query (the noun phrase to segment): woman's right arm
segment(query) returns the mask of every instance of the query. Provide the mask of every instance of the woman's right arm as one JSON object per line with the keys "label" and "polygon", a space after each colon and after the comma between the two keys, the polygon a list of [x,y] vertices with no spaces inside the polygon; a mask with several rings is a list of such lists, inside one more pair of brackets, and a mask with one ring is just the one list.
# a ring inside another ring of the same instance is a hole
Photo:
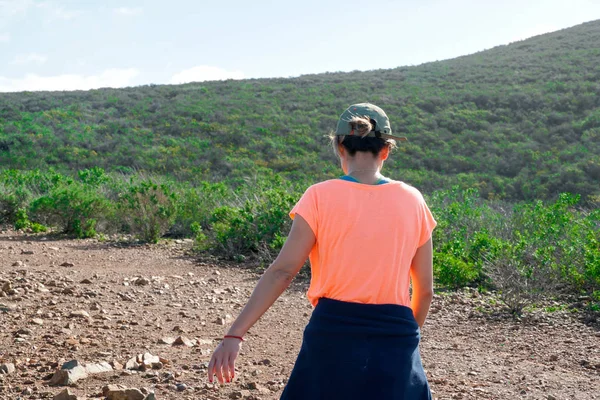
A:
{"label": "woman's right arm", "polygon": [[418,248],[412,261],[410,271],[412,282],[412,293],[411,306],[415,318],[419,326],[422,327],[426,319],[433,296],[433,256],[432,239],[430,239],[424,244]]}

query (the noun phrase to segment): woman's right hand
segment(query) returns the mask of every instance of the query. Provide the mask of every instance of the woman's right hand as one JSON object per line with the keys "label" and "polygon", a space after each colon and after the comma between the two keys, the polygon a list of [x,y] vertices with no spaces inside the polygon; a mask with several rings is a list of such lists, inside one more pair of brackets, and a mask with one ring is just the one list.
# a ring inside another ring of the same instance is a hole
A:
{"label": "woman's right hand", "polygon": [[224,338],[214,351],[208,366],[208,379],[211,384],[213,380],[215,374],[218,380],[221,384],[232,381],[235,375],[235,362],[241,348],[242,342],[241,340],[234,338]]}

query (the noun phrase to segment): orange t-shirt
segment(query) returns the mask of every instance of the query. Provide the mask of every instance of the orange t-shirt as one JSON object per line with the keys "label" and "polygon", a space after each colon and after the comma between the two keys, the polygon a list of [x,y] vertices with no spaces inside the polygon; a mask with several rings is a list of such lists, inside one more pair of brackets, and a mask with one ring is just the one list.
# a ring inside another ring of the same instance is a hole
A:
{"label": "orange t-shirt", "polygon": [[394,304],[410,306],[409,283],[411,262],[418,248],[429,240],[436,223],[420,192],[414,187],[399,181],[376,185],[369,185],[337,179],[322,182],[309,187],[289,214],[292,219],[298,214],[306,220],[316,237],[316,242],[310,253],[311,281],[307,296],[312,304],[316,305],[319,298],[325,297],[343,301],[374,304]]}

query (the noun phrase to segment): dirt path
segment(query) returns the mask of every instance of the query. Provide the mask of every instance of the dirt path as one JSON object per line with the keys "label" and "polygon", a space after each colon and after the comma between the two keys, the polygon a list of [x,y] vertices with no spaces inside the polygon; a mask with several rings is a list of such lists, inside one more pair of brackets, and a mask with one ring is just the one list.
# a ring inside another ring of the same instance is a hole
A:
{"label": "dirt path", "polygon": [[[14,364],[16,371],[0,376],[0,399],[28,399],[51,398],[65,388],[48,386],[48,379],[63,362],[75,359],[82,363],[113,362],[114,371],[91,375],[77,382],[70,391],[84,398],[98,397],[107,383],[156,392],[156,399],[278,399],[295,360],[301,341],[302,332],[312,310],[305,296],[306,282],[296,282],[250,332],[239,360],[237,381],[221,388],[207,383],[205,371],[212,350],[251,292],[258,276],[255,272],[217,262],[200,262],[184,254],[191,244],[188,240],[153,246],[121,247],[92,240],[75,241],[20,237],[14,232],[0,233],[0,283],[8,292],[0,296],[0,365]],[[579,322],[575,314],[565,311],[548,314],[540,312],[519,323],[506,319],[495,319],[488,317],[496,308],[493,298],[467,292],[436,295],[432,312],[423,332],[422,351],[424,364],[436,399],[600,399],[600,335],[598,331]],[[136,371],[117,369],[133,357],[147,352],[162,358],[159,369]],[[161,339],[180,337],[191,339],[193,346],[160,344]]]}

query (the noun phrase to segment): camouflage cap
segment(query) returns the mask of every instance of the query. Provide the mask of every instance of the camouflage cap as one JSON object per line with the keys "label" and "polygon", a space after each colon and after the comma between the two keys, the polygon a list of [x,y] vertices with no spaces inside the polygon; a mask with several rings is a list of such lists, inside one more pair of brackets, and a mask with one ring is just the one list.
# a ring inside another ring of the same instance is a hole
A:
{"label": "camouflage cap", "polygon": [[342,113],[339,120],[335,131],[335,135],[343,136],[348,135],[354,135],[355,133],[349,123],[353,117],[367,117],[374,126],[374,129],[366,136],[377,137],[402,141],[406,141],[407,138],[392,134],[389,119],[384,111],[379,107],[373,104],[367,103],[360,103],[352,105]]}

